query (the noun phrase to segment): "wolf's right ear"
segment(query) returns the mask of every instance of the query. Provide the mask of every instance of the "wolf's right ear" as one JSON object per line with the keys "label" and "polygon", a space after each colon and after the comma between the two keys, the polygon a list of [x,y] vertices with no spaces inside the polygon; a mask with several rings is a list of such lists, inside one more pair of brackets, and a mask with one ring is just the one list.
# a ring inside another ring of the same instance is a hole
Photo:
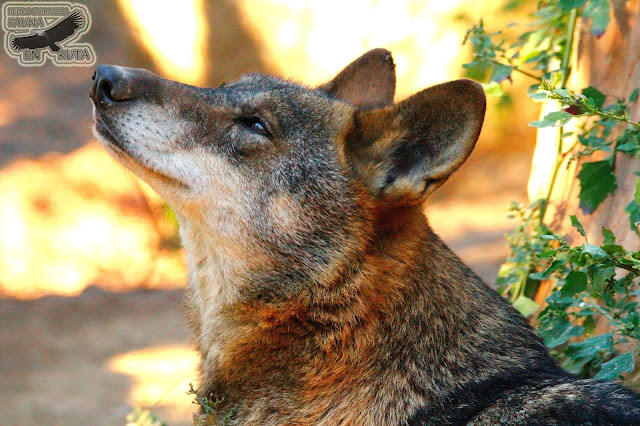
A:
{"label": "wolf's right ear", "polygon": [[335,98],[360,108],[366,109],[392,105],[394,98],[396,81],[395,66],[391,53],[387,49],[378,48],[369,51],[348,65],[333,79],[317,88]]}
{"label": "wolf's right ear", "polygon": [[434,86],[419,92],[394,106],[364,111],[353,110],[353,118],[340,135],[342,154],[374,198],[388,207],[416,205],[422,203],[430,193],[442,184],[466,159],[473,149],[480,133],[485,112],[486,101],[482,86],[470,80],[458,80]]}

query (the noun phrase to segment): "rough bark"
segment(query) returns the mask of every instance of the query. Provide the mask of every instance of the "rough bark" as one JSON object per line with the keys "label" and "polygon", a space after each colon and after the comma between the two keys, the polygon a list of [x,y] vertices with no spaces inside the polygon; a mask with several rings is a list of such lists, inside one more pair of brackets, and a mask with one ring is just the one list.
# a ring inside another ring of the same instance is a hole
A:
{"label": "rough bark", "polygon": [[[611,22],[605,34],[599,39],[591,35],[589,23],[583,20],[578,24],[574,50],[573,68],[567,87],[576,90],[593,85],[608,96],[607,103],[614,102],[618,98],[627,98],[640,84],[640,0],[611,0]],[[589,158],[569,162],[567,154],[557,176],[545,222],[554,230],[564,235],[572,246],[584,243],[584,238],[571,227],[569,216],[575,214],[583,224],[590,243],[601,244],[603,239],[601,233],[602,226],[612,229],[617,238],[617,242],[629,250],[636,251],[640,249],[640,238],[636,230],[631,229],[629,218],[624,209],[633,198],[637,176],[633,173],[640,171],[640,160],[627,154],[618,153],[615,162],[615,172],[618,189],[611,195],[591,214],[585,214],[579,206],[580,183],[577,176],[584,162],[601,160],[610,154],[599,153]],[[544,129],[539,132],[529,188],[530,197],[534,200],[546,195],[546,190],[555,155],[557,133],[553,130]],[[544,281],[534,299],[542,304],[552,291],[552,281]],[[630,108],[630,118],[635,121],[640,120],[640,100]],[[637,388],[640,374],[636,373],[624,380],[626,384]],[[597,325],[597,333],[605,333],[609,329],[605,320]],[[565,140],[563,153],[574,144],[574,140]]]}
{"label": "rough bark", "polygon": [[[574,51],[574,64],[568,87],[574,89],[594,86],[607,95],[607,103],[622,97],[628,98],[634,89],[640,86],[640,1],[612,0],[611,22],[601,39],[591,35],[589,23],[582,20],[578,23]],[[567,163],[568,155],[559,170],[546,220],[552,228],[567,235],[569,243],[581,243],[584,239],[571,228],[568,215],[576,214],[583,224],[591,244],[602,242],[601,229],[604,225],[613,231],[618,238],[618,243],[630,250],[640,250],[640,237],[631,229],[628,217],[624,210],[628,202],[633,199],[636,179],[634,172],[640,171],[640,162],[636,157],[618,153],[615,166],[618,189],[611,195],[591,214],[585,214],[579,207],[580,182],[577,178],[582,163],[602,159],[602,155]],[[539,174],[532,174],[530,185],[530,196],[537,199],[544,191],[546,176],[540,177],[540,170],[549,171],[554,160],[548,147],[555,145],[556,132],[541,131],[538,138],[534,165]],[[640,117],[640,100],[631,109],[631,119],[637,121]],[[569,140],[564,143],[566,148],[574,143]]]}

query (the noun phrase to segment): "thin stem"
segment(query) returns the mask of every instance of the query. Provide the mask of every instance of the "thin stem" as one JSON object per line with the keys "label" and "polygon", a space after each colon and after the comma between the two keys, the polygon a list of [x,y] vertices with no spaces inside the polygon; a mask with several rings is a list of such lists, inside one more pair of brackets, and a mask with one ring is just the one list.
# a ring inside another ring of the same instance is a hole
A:
{"label": "thin stem", "polygon": [[560,126],[557,139],[557,147],[554,166],[552,175],[546,195],[540,212],[539,221],[540,225],[544,224],[544,220],[548,205],[551,198],[557,176],[559,172],[560,166],[564,158],[562,153],[563,137],[563,127]]}
{"label": "thin stem", "polygon": [[640,271],[632,266],[631,265],[627,265],[623,263],[619,262],[616,262],[616,267],[626,270],[632,273],[636,276],[640,276]]}
{"label": "thin stem", "polygon": [[516,65],[510,64],[512,63],[506,64],[494,59],[490,59],[491,62],[497,65],[506,66],[510,66],[513,70],[518,72],[526,76],[536,80],[540,82],[542,81],[542,77],[540,76],[536,76],[536,75],[522,69]]}
{"label": "thin stem", "polygon": [[580,143],[579,140],[576,139],[569,149],[562,153],[562,160],[564,160],[568,154],[572,152],[576,146]]}
{"label": "thin stem", "polygon": [[598,115],[629,124],[638,128],[640,128],[640,123],[635,122],[628,119],[629,118],[619,116],[602,111],[596,110],[592,110],[594,111],[589,111],[595,113],[592,115]]}
{"label": "thin stem", "polygon": [[[571,57],[572,51],[575,28],[579,9],[575,8],[570,11],[567,33],[567,39],[561,65],[562,77],[561,84],[561,88],[566,88],[569,75],[569,62]],[[562,151],[564,130],[560,127],[557,140],[557,147],[554,167],[551,179],[545,199],[541,209],[539,220],[540,225],[544,224],[544,220],[547,209],[561,164],[564,158]]]}
{"label": "thin stem", "polygon": [[561,69],[563,73],[561,84],[561,88],[565,88],[568,80],[569,72],[569,62],[571,58],[573,43],[575,28],[577,20],[578,13],[578,9],[576,7],[570,11],[569,20],[567,31],[567,37],[564,54],[561,65]]}
{"label": "thin stem", "polygon": [[[524,277],[521,281],[519,285],[518,290],[513,301],[514,303],[519,297],[524,295],[527,288],[527,277]],[[530,271],[533,267],[531,264],[529,268]]]}
{"label": "thin stem", "polygon": [[543,77],[537,76],[516,66],[515,67],[514,65],[513,70],[518,72],[524,75],[534,79],[537,81],[541,82]]}
{"label": "thin stem", "polygon": [[587,299],[590,300],[590,301],[592,305],[600,314],[606,318],[611,321],[612,325],[613,325],[619,328],[624,328],[624,325],[619,321],[614,318],[605,310],[599,305],[597,301],[592,298],[591,296],[587,296]]}

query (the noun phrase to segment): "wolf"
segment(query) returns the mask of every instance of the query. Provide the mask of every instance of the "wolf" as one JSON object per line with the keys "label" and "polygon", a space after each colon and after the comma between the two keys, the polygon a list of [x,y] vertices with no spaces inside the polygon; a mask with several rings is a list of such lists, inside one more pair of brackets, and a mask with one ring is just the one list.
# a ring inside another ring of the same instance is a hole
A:
{"label": "wolf", "polygon": [[467,79],[431,86],[395,104],[395,67],[390,52],[377,48],[357,59],[330,81],[315,88],[271,76],[249,75],[215,88],[199,88],[164,79],[145,70],[101,64],[95,72],[90,96],[94,104],[95,132],[110,155],[154,188],[176,210],[189,273],[186,303],[195,343],[201,356],[199,392],[215,402],[216,410],[207,417],[212,423],[274,425],[588,424],[593,425],[640,424],[640,400],[633,392],[613,383],[580,379],[560,369],[527,321],[474,273],[443,243],[429,225],[421,205],[471,155],[485,116],[485,96],[480,85]]}

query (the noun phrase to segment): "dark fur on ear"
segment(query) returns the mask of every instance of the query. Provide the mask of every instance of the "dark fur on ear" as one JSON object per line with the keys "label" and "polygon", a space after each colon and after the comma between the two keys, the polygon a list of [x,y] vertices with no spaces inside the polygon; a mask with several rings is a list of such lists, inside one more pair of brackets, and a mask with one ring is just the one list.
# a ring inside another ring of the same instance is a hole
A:
{"label": "dark fur on ear", "polygon": [[474,148],[482,126],[486,105],[486,99],[481,85],[470,80],[457,80],[428,88],[391,107],[365,111],[356,111],[349,129],[344,132],[344,145],[345,153],[359,176],[375,198],[385,202],[400,205],[414,205],[422,203],[431,192],[443,183],[466,159]]}
{"label": "dark fur on ear", "polygon": [[382,107],[393,104],[396,83],[395,66],[391,53],[385,49],[378,48],[369,51],[348,65],[332,80],[318,87],[318,89],[327,93],[331,96],[357,107],[365,109]]}

